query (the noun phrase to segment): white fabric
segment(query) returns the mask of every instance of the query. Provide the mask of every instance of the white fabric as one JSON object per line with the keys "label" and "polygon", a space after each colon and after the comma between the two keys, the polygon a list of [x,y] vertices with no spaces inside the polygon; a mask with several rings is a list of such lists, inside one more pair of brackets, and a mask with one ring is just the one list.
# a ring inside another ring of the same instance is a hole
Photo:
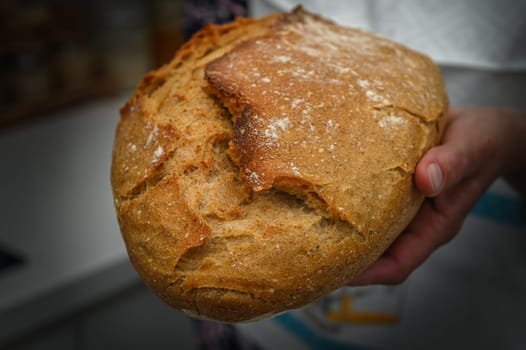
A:
{"label": "white fabric", "polygon": [[331,19],[340,24],[362,28],[390,38],[429,55],[440,64],[475,67],[487,69],[506,70],[526,70],[526,22],[523,18],[526,14],[526,1],[522,0],[397,0],[337,0],[333,1],[313,0],[296,1],[292,0],[253,0],[249,2],[251,13],[257,17],[274,11],[287,11],[300,3],[307,9]]}

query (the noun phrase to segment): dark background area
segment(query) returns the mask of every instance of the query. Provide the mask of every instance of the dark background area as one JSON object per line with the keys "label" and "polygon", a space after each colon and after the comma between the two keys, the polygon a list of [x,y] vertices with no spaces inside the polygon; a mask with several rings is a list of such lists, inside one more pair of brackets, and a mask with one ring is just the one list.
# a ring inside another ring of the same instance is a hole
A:
{"label": "dark background area", "polygon": [[209,22],[221,23],[245,14],[245,1],[222,0],[204,1],[162,0],[92,0],[0,0],[0,127],[15,122],[93,99],[114,95],[125,90],[132,90],[146,72],[169,61],[178,47],[196,31]]}

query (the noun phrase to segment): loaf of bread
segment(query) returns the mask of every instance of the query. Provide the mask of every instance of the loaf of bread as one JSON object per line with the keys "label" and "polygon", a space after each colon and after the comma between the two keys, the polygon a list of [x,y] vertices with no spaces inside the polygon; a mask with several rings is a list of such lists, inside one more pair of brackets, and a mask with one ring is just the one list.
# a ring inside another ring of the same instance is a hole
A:
{"label": "loaf of bread", "polygon": [[359,30],[343,27],[298,8],[290,13],[273,15],[259,19],[238,19],[228,25],[208,25],[182,47],[170,63],[146,75],[122,111],[113,147],[112,184],[119,223],[131,261],[148,286],[170,305],[198,317],[233,322],[257,319],[302,306],[344,285],[380,256],[413,218],[424,199],[413,183],[415,165],[426,150],[439,142],[448,101],[439,68],[428,57],[381,37]]}

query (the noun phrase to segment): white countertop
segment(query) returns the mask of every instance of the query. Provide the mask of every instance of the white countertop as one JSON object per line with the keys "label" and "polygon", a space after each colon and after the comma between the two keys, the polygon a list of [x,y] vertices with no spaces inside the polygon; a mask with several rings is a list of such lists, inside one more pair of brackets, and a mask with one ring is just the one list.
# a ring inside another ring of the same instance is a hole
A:
{"label": "white countertop", "polygon": [[0,244],[22,255],[25,261],[21,265],[0,272],[0,344],[6,339],[59,316],[114,291],[138,282],[137,277],[128,261],[116,219],[110,185],[110,165],[113,140],[119,110],[126,98],[121,96],[113,99],[98,101],[64,111],[37,121],[0,130],[0,214]]}

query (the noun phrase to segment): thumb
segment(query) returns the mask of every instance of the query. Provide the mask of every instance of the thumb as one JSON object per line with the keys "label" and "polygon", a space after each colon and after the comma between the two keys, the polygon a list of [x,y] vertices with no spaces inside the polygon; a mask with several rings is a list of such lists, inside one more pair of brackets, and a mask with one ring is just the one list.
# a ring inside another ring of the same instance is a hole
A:
{"label": "thumb", "polygon": [[428,197],[434,197],[438,195],[443,191],[455,186],[463,180],[468,174],[468,156],[469,152],[466,145],[461,141],[450,140],[450,141],[429,150],[422,158],[417,165],[415,172],[415,181],[417,186],[422,193]]}

